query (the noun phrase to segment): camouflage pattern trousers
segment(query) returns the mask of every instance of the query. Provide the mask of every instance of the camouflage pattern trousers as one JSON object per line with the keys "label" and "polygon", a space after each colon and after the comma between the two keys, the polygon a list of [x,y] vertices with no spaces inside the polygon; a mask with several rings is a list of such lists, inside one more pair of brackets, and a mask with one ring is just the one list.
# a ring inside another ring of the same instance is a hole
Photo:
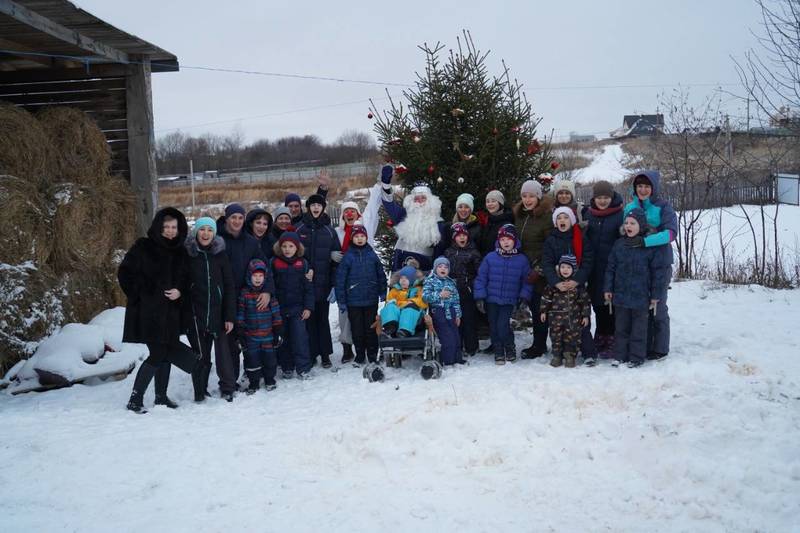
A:
{"label": "camouflage pattern trousers", "polygon": [[549,316],[549,325],[553,356],[560,356],[566,353],[577,354],[580,343],[582,327],[580,316],[572,316],[568,313],[557,313],[551,312]]}

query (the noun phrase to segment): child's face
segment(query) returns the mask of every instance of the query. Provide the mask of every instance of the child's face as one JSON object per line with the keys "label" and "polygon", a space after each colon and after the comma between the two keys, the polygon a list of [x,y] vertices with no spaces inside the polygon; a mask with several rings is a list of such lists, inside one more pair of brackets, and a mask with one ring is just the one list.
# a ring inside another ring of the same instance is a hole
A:
{"label": "child's face", "polygon": [[597,196],[593,199],[598,209],[604,209],[608,208],[612,200],[612,198],[608,196],[603,195],[601,196]]}
{"label": "child's face", "polygon": [[285,257],[290,258],[296,254],[297,250],[297,246],[293,242],[289,241],[284,241],[280,247],[282,252]]}
{"label": "child's face", "polygon": [[465,220],[472,214],[472,209],[466,204],[460,204],[456,207],[458,216],[461,220]]}
{"label": "child's face", "polygon": [[399,284],[402,289],[407,289],[410,285],[410,281],[407,277],[403,276],[402,275],[399,279]]}
{"label": "child's face", "polygon": [[514,239],[513,239],[509,237],[501,237],[499,240],[499,244],[501,248],[505,251],[509,251],[514,248],[515,243]]}
{"label": "child's face", "polygon": [[631,217],[626,217],[623,225],[623,229],[627,237],[633,237],[639,234],[640,230],[640,226],[637,220]]}
{"label": "child's face", "polygon": [[468,236],[467,234],[459,233],[454,238],[454,242],[458,245],[456,246],[462,247],[462,248],[466,246],[468,242]]}
{"label": "child's face", "polygon": [[492,198],[487,198],[485,201],[486,208],[489,213],[493,214],[499,211],[500,207],[500,203],[496,200]]}
{"label": "child's face", "polygon": [[438,277],[443,278],[448,276],[449,274],[449,268],[450,267],[445,264],[439,264],[436,268],[435,272]]}
{"label": "child's face", "polygon": [[360,233],[358,233],[352,237],[352,243],[358,246],[361,246],[365,245],[367,241],[367,237],[364,235]]}
{"label": "child's face", "polygon": [[559,231],[564,232],[568,231],[572,225],[570,218],[566,213],[560,213],[556,219],[556,226]]}
{"label": "child's face", "polygon": [[537,195],[533,193],[529,192],[521,193],[521,198],[524,209],[529,210],[534,209],[538,205],[539,199]]}
{"label": "child's face", "polygon": [[557,193],[556,197],[558,205],[569,205],[572,201],[572,193],[567,190],[562,190]]}
{"label": "child's face", "polygon": [[256,271],[251,274],[251,282],[254,288],[255,287],[259,287],[264,283],[264,279],[265,277],[263,272],[261,271]]}
{"label": "child's face", "polygon": [[312,215],[314,218],[318,218],[321,214],[323,211],[323,206],[320,204],[314,203],[309,206],[309,210]]}
{"label": "child's face", "polygon": [[573,273],[573,268],[570,264],[562,263],[557,268],[558,272],[562,278],[567,279],[571,277]]}

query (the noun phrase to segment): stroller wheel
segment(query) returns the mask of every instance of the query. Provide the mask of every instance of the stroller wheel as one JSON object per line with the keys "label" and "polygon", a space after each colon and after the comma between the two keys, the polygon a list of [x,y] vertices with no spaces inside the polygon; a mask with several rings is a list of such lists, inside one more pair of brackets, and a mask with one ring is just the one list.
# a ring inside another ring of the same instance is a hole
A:
{"label": "stroller wheel", "polygon": [[362,374],[364,378],[371,382],[382,382],[384,379],[384,373],[382,368],[378,364],[374,363],[368,363],[364,368]]}
{"label": "stroller wheel", "polygon": [[442,369],[441,365],[435,360],[428,360],[423,363],[420,373],[423,379],[427,380],[440,378]]}

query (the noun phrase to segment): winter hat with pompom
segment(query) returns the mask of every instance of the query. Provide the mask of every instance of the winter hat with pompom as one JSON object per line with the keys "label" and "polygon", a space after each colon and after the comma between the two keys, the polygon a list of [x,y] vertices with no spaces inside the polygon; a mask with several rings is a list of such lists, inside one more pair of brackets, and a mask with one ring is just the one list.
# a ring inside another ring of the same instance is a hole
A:
{"label": "winter hat with pompom", "polygon": [[498,230],[497,237],[498,241],[504,237],[510,238],[515,241],[518,239],[516,227],[512,224],[505,224]]}
{"label": "winter hat with pompom", "polygon": [[452,224],[451,229],[453,239],[458,235],[463,234],[469,236],[469,232],[465,224],[460,222]]}
{"label": "winter hat with pompom", "polygon": [[357,235],[362,235],[368,238],[368,234],[367,230],[363,224],[357,223],[352,226],[351,233],[351,239]]}

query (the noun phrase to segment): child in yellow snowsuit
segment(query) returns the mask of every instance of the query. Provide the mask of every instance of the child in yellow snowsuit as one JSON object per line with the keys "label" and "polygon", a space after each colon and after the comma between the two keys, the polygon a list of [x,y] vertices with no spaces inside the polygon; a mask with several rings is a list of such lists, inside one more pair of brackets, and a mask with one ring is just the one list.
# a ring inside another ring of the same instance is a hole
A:
{"label": "child in yellow snowsuit", "polygon": [[380,313],[384,335],[405,337],[413,335],[421,313],[427,306],[422,297],[423,290],[422,281],[418,278],[416,269],[412,266],[405,266],[393,275],[385,304]]}

